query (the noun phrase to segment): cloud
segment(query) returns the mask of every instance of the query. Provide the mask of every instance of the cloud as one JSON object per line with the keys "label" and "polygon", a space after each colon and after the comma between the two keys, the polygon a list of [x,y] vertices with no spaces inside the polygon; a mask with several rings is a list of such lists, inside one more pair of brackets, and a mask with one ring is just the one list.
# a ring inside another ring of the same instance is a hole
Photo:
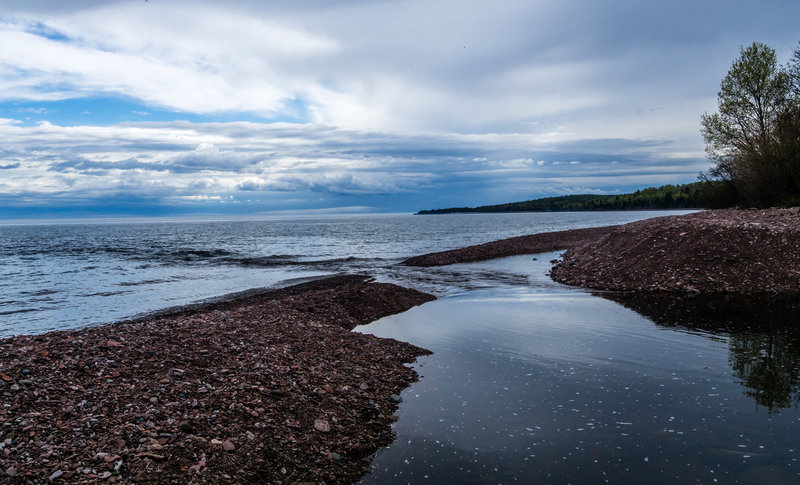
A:
{"label": "cloud", "polygon": [[[284,209],[286,205],[355,206],[412,209],[433,202],[451,205],[498,202],[575,190],[614,191],[643,184],[689,182],[705,165],[698,116],[715,108],[715,94],[740,45],[759,39],[776,47],[783,60],[798,41],[794,19],[800,16],[800,3],[775,1],[739,5],[733,10],[725,0],[653,2],[559,2],[450,0],[262,2],[239,0],[224,3],[206,1],[126,2],[119,0],[66,6],[61,1],[9,2],[0,19],[0,195],[7,202],[93,200],[125,193],[125,204],[139,196],[149,204],[193,204],[252,197],[266,210]],[[109,99],[125,109],[103,123],[98,112],[116,106]]]}
{"label": "cloud", "polygon": [[[335,43],[318,36],[243,14],[214,8],[194,9],[192,15],[185,15],[185,6],[159,7],[158,12],[130,5],[112,4],[53,19],[46,24],[22,16],[0,22],[0,45],[14,45],[15,49],[0,49],[0,64],[7,68],[9,74],[3,76],[4,96],[37,100],[79,97],[95,94],[115,94],[133,97],[155,106],[198,113],[225,111],[242,111],[270,115],[280,110],[295,97],[290,80],[279,77],[282,63],[312,62],[315,55],[336,49]],[[180,17],[184,28],[178,32],[174,27],[174,19]]]}
{"label": "cloud", "polygon": [[126,123],[103,127],[54,125],[48,122],[29,127],[10,122],[0,124],[0,138],[6,140],[2,158],[14,162],[2,164],[13,176],[0,179],[0,194],[60,201],[71,194],[76,199],[107,197],[118,193],[133,194],[153,200],[179,200],[184,202],[239,199],[255,195],[286,204],[285,194],[312,200],[311,194],[324,194],[331,197],[381,196],[390,207],[406,207],[437,192],[459,192],[465,200],[502,192],[505,197],[529,198],[533,193],[558,192],[557,185],[574,186],[579,181],[595,191],[613,189],[633,179],[666,178],[690,181],[704,164],[703,159],[677,156],[665,161],[660,156],[670,145],[667,141],[631,140],[570,140],[560,144],[546,139],[538,143],[530,137],[513,134],[459,135],[394,135],[336,129],[329,126],[242,122],[230,123],[193,123],[183,121]]}
{"label": "cloud", "polygon": [[800,7],[779,2],[728,8],[724,2],[662,2],[643,7],[625,2],[573,2],[549,5],[519,0],[486,2],[443,1],[434,6],[420,0],[402,2],[314,2],[314,7],[256,2],[183,2],[136,4],[128,2],[91,3],[69,11],[49,6],[12,5],[0,25],[0,45],[14,45],[15,49],[0,49],[0,94],[15,99],[60,99],[101,94],[116,94],[138,99],[152,106],[194,113],[247,112],[269,117],[299,109],[309,122],[329,124],[345,129],[411,132],[454,132],[517,131],[535,126],[538,132],[581,130],[580,138],[615,136],[641,138],[641,118],[647,116],[647,135],[678,139],[672,106],[689,107],[693,114],[713,107],[713,95],[739,44],[768,36],[788,50],[796,41],[794,29],[774,18],[790,18]]}

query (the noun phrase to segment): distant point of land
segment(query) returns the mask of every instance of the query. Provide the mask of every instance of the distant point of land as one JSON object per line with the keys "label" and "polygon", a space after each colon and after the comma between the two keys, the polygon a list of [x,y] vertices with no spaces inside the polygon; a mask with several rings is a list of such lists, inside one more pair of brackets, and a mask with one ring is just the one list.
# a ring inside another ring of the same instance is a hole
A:
{"label": "distant point of land", "polygon": [[667,185],[647,188],[630,193],[613,195],[597,195],[587,194],[550,197],[511,203],[473,207],[461,207],[418,211],[418,215],[463,213],[543,212],[576,211],[650,210],[665,209],[697,209],[709,207],[709,193],[713,188],[710,182],[696,182],[682,185]]}

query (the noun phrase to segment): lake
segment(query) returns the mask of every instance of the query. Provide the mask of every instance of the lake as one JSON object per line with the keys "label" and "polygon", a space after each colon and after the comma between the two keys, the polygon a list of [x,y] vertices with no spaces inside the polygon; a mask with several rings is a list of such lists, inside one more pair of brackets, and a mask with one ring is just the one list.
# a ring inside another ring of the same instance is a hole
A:
{"label": "lake", "polygon": [[524,234],[628,222],[669,213],[640,211],[628,212],[495,214],[468,214],[437,216],[414,216],[410,214],[337,215],[309,217],[265,217],[257,219],[205,220],[130,220],[0,224],[0,337],[24,333],[32,334],[100,324],[254,288],[285,286],[304,278],[343,273],[360,273],[441,295],[480,284],[494,275],[477,275],[474,281],[444,269],[425,270],[396,266],[400,260],[424,253],[460,247]]}

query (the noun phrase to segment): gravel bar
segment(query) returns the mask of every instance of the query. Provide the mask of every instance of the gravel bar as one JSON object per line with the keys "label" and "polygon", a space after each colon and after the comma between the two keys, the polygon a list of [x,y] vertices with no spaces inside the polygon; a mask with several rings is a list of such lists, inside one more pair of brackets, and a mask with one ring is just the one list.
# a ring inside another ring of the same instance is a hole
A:
{"label": "gravel bar", "polygon": [[558,282],[590,288],[606,290],[687,294],[800,295],[800,209],[769,209],[765,210],[720,210],[649,219],[614,227],[609,234],[566,252],[562,261],[551,270],[551,277]]}
{"label": "gravel bar", "polygon": [[425,267],[449,265],[450,264],[481,261],[517,255],[530,254],[560,250],[576,247],[599,238],[610,233],[613,229],[620,226],[605,226],[599,227],[560,231],[520,236],[481,244],[462,248],[427,254],[410,258],[400,263],[407,266]]}
{"label": "gravel bar", "polygon": [[0,339],[0,483],[352,483],[368,472],[371,458],[376,450],[392,441],[391,423],[396,419],[397,395],[418,377],[406,364],[429,351],[401,342],[349,331],[354,327],[434,299],[431,295],[393,285],[370,282],[364,276],[341,276],[172,312],[165,315],[95,327]]}

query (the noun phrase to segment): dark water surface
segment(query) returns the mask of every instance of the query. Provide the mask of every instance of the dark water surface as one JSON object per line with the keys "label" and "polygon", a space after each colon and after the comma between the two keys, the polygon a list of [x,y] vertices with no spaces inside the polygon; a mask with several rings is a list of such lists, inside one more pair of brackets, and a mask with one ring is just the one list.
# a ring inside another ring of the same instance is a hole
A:
{"label": "dark water surface", "polygon": [[362,483],[800,483],[800,337],[797,312],[792,302],[770,302],[753,306],[738,302],[624,300],[614,295],[599,296],[554,284],[544,276],[551,253],[532,261],[528,256],[460,266],[465,270],[509,272],[527,279],[529,284],[482,289],[449,296],[360,328],[364,332],[408,341],[435,351],[433,355],[419,359],[416,368],[423,378],[402,393],[396,442],[377,454],[373,471]]}

